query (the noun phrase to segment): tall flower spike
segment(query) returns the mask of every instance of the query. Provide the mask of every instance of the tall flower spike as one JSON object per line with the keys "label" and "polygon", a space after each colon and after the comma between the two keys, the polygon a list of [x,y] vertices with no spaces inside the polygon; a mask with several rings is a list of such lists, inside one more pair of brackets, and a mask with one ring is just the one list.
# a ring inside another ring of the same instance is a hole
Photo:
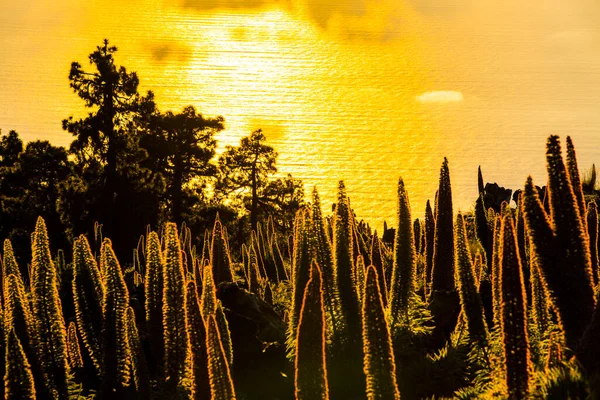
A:
{"label": "tall flower spike", "polygon": [[259,290],[261,286],[260,282],[261,282],[260,272],[257,263],[251,262],[249,266],[248,276],[248,291],[258,295],[260,292]]}
{"label": "tall flower spike", "polygon": [[153,361],[150,365],[157,369],[152,371],[155,376],[164,364],[164,341],[163,318],[164,267],[164,260],[159,237],[156,232],[150,232],[147,237],[146,252],[145,303],[146,301],[146,323],[147,329],[150,334],[152,349],[151,355]]}
{"label": "tall flower spike", "polygon": [[[387,306],[387,295],[388,291],[385,282],[385,276],[383,259],[381,253],[381,243],[376,231],[375,231],[372,238],[371,247],[371,263],[375,268],[378,274],[380,287],[379,289],[382,296],[382,300],[385,306]],[[364,279],[366,271],[362,271],[363,280]],[[359,286],[361,283],[364,288],[364,282],[359,282]]]}
{"label": "tall flower spike", "polygon": [[550,200],[551,219],[548,219],[530,177],[526,182],[524,198],[524,216],[530,235],[531,244],[530,248],[531,258],[535,258],[544,280],[551,292],[559,321],[565,332],[566,343],[569,348],[575,349],[591,319],[595,306],[595,299],[592,283],[592,271],[587,232],[585,232],[575,195],[562,159],[560,145],[557,136],[550,136],[547,145],[548,193]]}
{"label": "tall flower spike", "polygon": [[[354,213],[350,212],[352,232],[353,242],[353,249],[354,257],[353,259],[354,263],[353,267],[355,267],[355,262],[359,255],[362,255],[366,263],[371,264],[370,253],[370,249],[369,244],[365,240],[365,236],[361,230],[360,223],[356,219]],[[350,207],[350,199],[348,199],[348,203]],[[354,270],[355,276],[357,272]]]}
{"label": "tall flower spike", "polygon": [[115,389],[118,393],[130,383],[131,361],[131,353],[127,329],[128,321],[127,312],[129,305],[129,294],[123,277],[121,268],[112,248],[111,240],[104,238],[101,248],[101,263],[104,274],[105,287],[103,305],[103,317],[102,338],[103,356],[104,388],[110,393]]}
{"label": "tall flower spike", "polygon": [[502,222],[500,266],[500,291],[502,299],[501,308],[502,315],[501,320],[502,334],[507,386],[509,399],[516,400],[527,398],[529,390],[532,369],[527,326],[526,299],[523,275],[513,221],[511,215],[504,215]]}
{"label": "tall flower spike", "polygon": [[539,267],[536,260],[535,257],[530,265],[530,277],[531,283],[532,303],[531,312],[532,320],[541,333],[546,332],[549,326],[550,317],[549,316],[549,303],[547,291],[544,285]]}
{"label": "tall flower spike", "polygon": [[201,307],[201,312],[204,319],[207,320],[211,316],[215,314],[217,305],[216,290],[213,279],[212,270],[208,265],[204,267],[203,280],[203,288],[200,301]]}
{"label": "tall flower spike", "polygon": [[233,277],[231,269],[231,263],[228,246],[220,220],[217,214],[214,225],[212,235],[211,254],[211,263],[213,271],[214,282],[217,286],[221,282],[233,282]]}
{"label": "tall flower spike", "polygon": [[133,383],[140,398],[144,399],[150,397],[150,378],[145,356],[137,328],[135,314],[133,308],[129,307],[127,311],[127,332],[131,350],[131,370],[133,379]]}
{"label": "tall flower spike", "polygon": [[[259,237],[255,231],[252,231],[251,236],[251,244],[250,246],[251,260],[257,264],[261,275],[267,277],[267,271],[265,270],[265,266],[263,258],[262,248],[261,246]],[[257,226],[260,227],[260,224]]]}
{"label": "tall flower spike", "polygon": [[203,240],[202,256],[203,264],[205,263],[203,262],[210,262],[211,243],[211,237],[212,233],[209,229],[205,229]]}
{"label": "tall flower spike", "polygon": [[105,288],[95,259],[92,253],[88,242],[85,236],[81,236],[75,240],[73,247],[73,290],[76,320],[81,337],[86,350],[97,372],[101,374],[102,368],[102,355],[101,344],[103,300]]}
{"label": "tall flower spike", "polygon": [[215,318],[217,326],[223,347],[230,367],[233,365],[234,358],[233,351],[233,346],[230,334],[229,327],[224,311],[223,307],[220,301],[219,301],[216,309]]}
{"label": "tall flower spike", "polygon": [[492,266],[492,291],[493,313],[493,323],[495,327],[500,323],[501,305],[500,278],[500,264],[501,222],[501,217],[496,215],[494,225],[494,238],[493,243]]}
{"label": "tall flower spike", "polygon": [[480,195],[482,195],[484,192],[485,188],[481,170],[481,166],[478,166],[478,190]]}
{"label": "tall flower spike", "polygon": [[492,259],[492,253],[493,241],[491,237],[490,232],[488,225],[488,221],[487,214],[484,204],[483,194],[480,194],[477,200],[475,208],[475,229],[477,237],[482,246],[485,251],[486,259],[489,266]]}
{"label": "tall flower spike", "polygon": [[[7,332],[12,330],[19,340],[22,346],[27,359],[37,360],[36,349],[37,347],[35,321],[31,315],[30,304],[22,282],[13,273],[4,278],[5,282],[4,326],[2,330]],[[35,386],[39,388],[38,393],[41,396],[50,394],[46,391],[43,372],[39,363],[34,363],[31,365],[33,378],[35,382]]]}
{"label": "tall flower spike", "polygon": [[429,288],[431,281],[432,274],[433,256],[433,252],[435,240],[435,219],[430,204],[429,200],[427,200],[426,208],[425,213],[425,266],[424,271],[425,275],[424,279],[426,290],[426,296],[429,296]]}
{"label": "tall flower spike", "polygon": [[231,377],[230,368],[227,359],[226,353],[222,344],[216,320],[214,316],[210,316],[207,320],[207,334],[206,343],[208,358],[208,367],[211,395],[211,400],[235,400],[236,398],[233,381]]}
{"label": "tall flower spike", "polygon": [[433,333],[435,345],[440,348],[446,341],[455,327],[460,309],[460,301],[455,289],[454,251],[454,236],[452,195],[450,177],[447,158],[444,158],[440,173],[439,187],[437,197],[434,252],[433,258],[430,307],[436,326]]}
{"label": "tall flower spike", "polygon": [[408,197],[402,178],[398,181],[397,205],[398,227],[395,238],[394,251],[394,260],[391,284],[389,292],[389,305],[391,321],[393,327],[397,322],[406,320],[408,317],[410,298],[414,295],[415,289],[416,260],[412,219]]}
{"label": "tall flower spike", "polygon": [[68,329],[67,336],[67,350],[70,368],[75,370],[83,368],[83,361],[80,349],[75,322],[71,322]]}
{"label": "tall flower spike", "polygon": [[338,200],[334,217],[334,230],[335,240],[334,244],[335,268],[335,279],[341,308],[344,313],[349,335],[353,338],[360,338],[360,314],[354,274],[352,240],[351,213],[344,183],[339,181]]}
{"label": "tall flower spike", "polygon": [[313,228],[316,242],[315,246],[317,261],[321,267],[323,278],[323,282],[329,285],[333,286],[333,260],[331,256],[331,244],[330,239],[327,234],[323,220],[323,215],[321,211],[321,202],[316,186],[313,190],[313,201],[311,209],[312,227]]}
{"label": "tall flower spike", "polygon": [[[3,272],[2,276],[4,280],[5,279],[12,274],[16,276],[19,281],[23,284],[23,279],[18,265],[15,258],[13,249],[11,243],[9,239],[5,239],[3,246],[3,257],[2,264]],[[3,291],[3,296],[7,295]]]}
{"label": "tall flower spike", "polygon": [[289,278],[284,262],[283,258],[277,239],[274,237],[271,244],[278,275],[280,280],[288,280]]}
{"label": "tall flower spike", "polygon": [[37,361],[41,364],[46,386],[54,398],[64,399],[68,397],[67,379],[69,372],[66,348],[66,331],[58,289],[55,268],[50,253],[47,231],[44,220],[40,217],[37,221],[35,230],[32,236],[32,277],[31,292],[33,316],[36,322],[36,328],[38,355]]}
{"label": "tall flower spike", "polygon": [[7,334],[6,345],[6,355],[5,359],[6,365],[6,372],[4,377],[5,399],[29,399],[33,400],[37,398],[30,364],[16,335],[13,329]]}
{"label": "tall flower spike", "polygon": [[528,250],[526,244],[528,235],[526,231],[525,223],[523,213],[523,207],[522,194],[519,195],[516,201],[517,206],[515,216],[515,224],[518,246],[518,250],[521,258],[522,266],[527,298],[527,305],[531,304],[531,269]]}
{"label": "tall flower spike", "polygon": [[467,242],[467,236],[465,224],[462,214],[458,213],[456,221],[456,233],[455,238],[456,242],[455,249],[455,264],[457,269],[458,283],[458,287],[462,309],[467,321],[469,333],[471,337],[481,342],[486,342],[487,333],[481,300],[478,293],[475,275]]}
{"label": "tall flower spike", "polygon": [[265,269],[267,276],[271,281],[276,283],[283,279],[283,277],[280,278],[274,252],[270,242],[264,239],[264,235],[260,235],[262,236],[264,241],[264,261]]}
{"label": "tall flower spike", "polygon": [[[425,244],[426,240],[425,231],[425,224],[424,220],[419,222],[420,230],[421,231],[420,235],[419,252],[418,254],[424,257],[425,255]],[[425,261],[423,258],[422,262],[424,268],[424,263]],[[423,269],[423,274],[425,271],[423,267]]]}
{"label": "tall flower spike", "polygon": [[[357,281],[357,289],[359,298],[362,306],[362,302],[364,295],[364,291],[366,280],[366,269],[364,259],[362,256],[359,256],[356,263]],[[384,280],[383,275],[384,274],[380,274],[380,279]]]}
{"label": "tall flower spike", "polygon": [[322,275],[324,302],[324,306],[327,313],[331,316],[335,311],[335,301],[337,298],[334,281],[334,268],[332,254],[332,247],[330,239],[328,236],[322,214],[320,199],[315,186],[313,193],[313,200],[311,217],[312,221],[311,227],[315,241],[314,245],[315,249],[315,256],[318,264],[321,270]]}
{"label": "tall flower spike", "polygon": [[[338,195],[335,212],[333,218],[333,228],[334,244],[333,249],[335,270],[335,282],[337,290],[340,317],[336,322],[337,326],[333,327],[335,340],[338,345],[336,350],[330,352],[328,356],[331,397],[344,398],[349,396],[349,391],[362,391],[365,383],[365,376],[360,364],[363,357],[361,342],[361,316],[354,270],[353,249],[353,218],[344,183],[340,180],[338,188]],[[347,385],[348,380],[353,385]]]}
{"label": "tall flower spike", "polygon": [[432,291],[453,291],[455,287],[454,280],[454,261],[453,257],[448,257],[449,254],[453,254],[454,242],[453,212],[452,209],[452,195],[450,183],[450,178],[447,159],[444,159],[440,174],[440,181],[439,185],[434,248],[433,263]]}
{"label": "tall flower spike", "polygon": [[590,247],[590,253],[592,268],[592,274],[594,286],[598,285],[599,281],[599,266],[598,243],[598,235],[599,231],[598,216],[597,206],[595,201],[591,201],[587,208],[587,225]]}
{"label": "tall flower spike", "polygon": [[578,168],[575,150],[570,136],[567,136],[566,141],[566,152],[567,172],[575,198],[582,222],[586,229],[586,204],[584,199],[582,186]]}
{"label": "tall flower spike", "polygon": [[481,283],[484,276],[485,255],[485,251],[483,249],[482,251],[478,251],[475,257],[474,266],[474,271],[475,269],[477,287],[479,288],[481,287]]}
{"label": "tall flower spike", "polygon": [[376,400],[401,399],[396,380],[396,368],[389,327],[387,323],[379,289],[378,276],[374,267],[370,266],[367,270],[366,286],[363,303],[362,317],[364,356],[364,369],[367,380],[367,388],[366,392],[368,400]]}
{"label": "tall flower spike", "polygon": [[163,298],[163,321],[165,344],[165,373],[167,386],[174,388],[180,385],[185,376],[186,364],[188,353],[188,341],[185,317],[185,298],[185,275],[182,260],[180,244],[176,225],[169,222],[166,226],[165,239],[165,258]]}
{"label": "tall flower spike", "polygon": [[294,242],[293,258],[292,263],[294,280],[293,283],[293,293],[292,302],[293,306],[290,317],[290,334],[294,335],[296,331],[302,304],[303,296],[305,288],[310,276],[310,250],[309,227],[305,210],[301,209],[296,216]]}
{"label": "tall flower spike", "polygon": [[210,385],[207,366],[208,362],[206,344],[206,332],[205,325],[200,312],[200,308],[195,283],[191,281],[187,283],[186,294],[186,319],[189,335],[192,374],[193,378],[192,383],[192,391],[195,399],[210,399]]}
{"label": "tall flower spike", "polygon": [[200,297],[202,288],[202,282],[203,266],[202,261],[204,260],[198,259],[197,258],[194,268],[194,280],[196,284],[196,288],[198,296]]}
{"label": "tall flower spike", "polygon": [[313,261],[310,278],[306,286],[296,336],[295,379],[295,396],[297,400],[328,399],[329,395],[326,364],[326,333],[321,274],[319,266]]}
{"label": "tall flower spike", "polygon": [[414,237],[415,247],[415,251],[417,255],[421,253],[421,247],[420,249],[421,243],[421,238],[422,234],[421,227],[421,223],[419,219],[418,218],[414,220],[413,225]]}

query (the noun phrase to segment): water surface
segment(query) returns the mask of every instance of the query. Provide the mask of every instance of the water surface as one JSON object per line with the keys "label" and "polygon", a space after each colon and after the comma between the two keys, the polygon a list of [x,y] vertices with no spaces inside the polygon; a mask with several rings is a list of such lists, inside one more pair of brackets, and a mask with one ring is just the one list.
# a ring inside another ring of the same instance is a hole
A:
{"label": "water surface", "polygon": [[71,115],[85,115],[83,104],[68,86],[68,71],[72,60],[87,65],[87,56],[105,37],[118,46],[117,63],[139,73],[142,91],[153,89],[160,109],[177,111],[190,103],[204,114],[225,116],[227,128],[219,137],[220,145],[231,144],[260,127],[280,154],[278,164],[281,175],[289,172],[306,183],[308,189],[317,184],[325,205],[333,202],[338,179],[344,179],[356,213],[380,227],[383,220],[394,220],[396,183],[401,175],[407,184],[414,216],[422,216],[426,200],[434,197],[440,166],[444,156],[449,158],[455,209],[469,210],[476,195],[476,167],[481,164],[485,180],[516,189],[521,187],[528,173],[541,185],[545,182],[544,161],[545,138],[550,134],[572,135],[583,170],[600,160],[600,7],[589,0],[519,1],[415,0],[408,1],[334,0],[137,0],[131,1],[11,0],[0,3],[0,129],[16,129],[25,140],[48,139],[55,144],[68,145],[72,137],[61,129],[61,120]]}

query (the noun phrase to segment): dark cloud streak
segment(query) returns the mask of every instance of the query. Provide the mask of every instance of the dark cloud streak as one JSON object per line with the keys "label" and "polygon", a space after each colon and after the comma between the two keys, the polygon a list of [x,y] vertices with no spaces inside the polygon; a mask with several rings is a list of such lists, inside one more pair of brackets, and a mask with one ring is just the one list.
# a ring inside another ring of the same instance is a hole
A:
{"label": "dark cloud streak", "polygon": [[255,9],[258,9],[270,6],[281,5],[289,6],[289,1],[285,0],[212,0],[179,0],[181,5],[186,8],[202,11],[223,10]]}
{"label": "dark cloud streak", "polygon": [[190,47],[182,43],[174,42],[158,42],[152,43],[148,46],[152,60],[158,63],[162,63],[175,60],[181,62],[185,62],[190,58],[192,51]]}
{"label": "dark cloud streak", "polygon": [[368,12],[370,5],[378,5],[382,2],[375,0],[212,0],[170,0],[178,2],[176,4],[186,9],[201,12],[215,12],[258,11],[275,8],[283,10],[290,13],[304,16],[323,31],[330,31],[330,21],[337,20],[336,33],[347,39],[360,38],[365,39],[386,40],[396,36],[396,32],[387,31],[389,27],[397,24],[402,17],[394,14],[387,15],[383,22],[382,31],[375,34],[371,31],[361,29],[356,23],[346,26],[342,23],[341,29],[339,20],[351,19],[355,22],[357,18],[365,18],[366,23],[369,17]]}

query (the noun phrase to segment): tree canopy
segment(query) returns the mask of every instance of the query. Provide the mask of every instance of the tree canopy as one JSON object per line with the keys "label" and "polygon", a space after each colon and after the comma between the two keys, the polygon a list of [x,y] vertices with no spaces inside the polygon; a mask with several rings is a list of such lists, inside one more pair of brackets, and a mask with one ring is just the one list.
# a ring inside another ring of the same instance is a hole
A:
{"label": "tree canopy", "polygon": [[187,106],[178,114],[168,111],[163,114],[156,114],[151,119],[151,126],[147,134],[143,135],[140,140],[140,145],[149,153],[145,164],[154,172],[163,174],[166,180],[167,190],[166,194],[170,210],[169,217],[178,224],[182,222],[182,217],[187,214],[185,208],[186,202],[200,200],[194,194],[193,188],[202,187],[203,178],[216,175],[216,167],[212,160],[215,155],[217,142],[214,135],[224,129],[224,118],[220,116],[215,118],[206,118],[192,106]]}
{"label": "tree canopy", "polygon": [[217,212],[228,229],[232,240],[243,240],[250,226],[255,229],[260,218],[271,216],[277,229],[290,232],[296,210],[304,203],[303,183],[291,176],[275,180],[277,152],[266,143],[266,136],[260,129],[242,139],[239,146],[226,146],[224,153],[217,156],[218,134],[226,128],[223,116],[206,116],[193,105],[184,106],[179,112],[158,110],[152,91],[140,94],[138,74],[117,63],[117,48],[106,39],[88,57],[89,67],[75,61],[71,65],[68,76],[70,88],[82,100],[89,113],[83,118],[68,117],[62,121],[62,128],[73,135],[73,141],[68,148],[53,145],[46,141],[36,141],[24,144],[16,130],[0,136],[0,234],[13,239],[17,259],[26,259],[30,253],[28,235],[40,215],[46,220],[52,241],[64,248],[81,233],[93,237],[99,232],[113,240],[113,249],[117,255],[128,259],[140,236],[146,232],[148,226],[158,229],[167,221],[186,224],[194,230],[195,245],[202,246],[201,233],[211,227]]}
{"label": "tree canopy", "polygon": [[228,195],[233,194],[242,198],[250,197],[251,228],[256,229],[258,219],[259,203],[263,190],[267,186],[269,176],[277,172],[276,163],[277,153],[274,148],[266,144],[266,138],[261,129],[257,129],[248,136],[241,139],[239,146],[227,146],[219,161],[219,178],[216,188],[218,192]]}

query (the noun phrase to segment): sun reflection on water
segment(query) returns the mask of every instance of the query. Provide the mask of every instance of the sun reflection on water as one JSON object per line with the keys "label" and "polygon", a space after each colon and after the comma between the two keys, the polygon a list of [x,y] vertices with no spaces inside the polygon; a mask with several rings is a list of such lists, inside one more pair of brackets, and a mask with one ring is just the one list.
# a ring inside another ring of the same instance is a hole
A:
{"label": "sun reflection on water", "polygon": [[397,177],[404,177],[415,217],[422,216],[426,200],[434,197],[440,165],[445,155],[449,160],[456,208],[468,209],[476,195],[476,166],[481,163],[486,180],[514,188],[520,187],[529,172],[543,182],[543,145],[549,133],[572,133],[581,150],[579,159],[584,168],[599,156],[592,150],[600,145],[598,101],[592,94],[600,90],[600,59],[592,16],[600,16],[600,7],[588,7],[584,14],[573,7],[547,8],[524,4],[446,0],[436,3],[419,0],[348,1],[318,0],[218,0],[210,2],[203,0],[99,0],[91,4],[73,0],[43,1],[24,0],[16,4],[0,3],[0,122],[2,130],[17,129],[26,140],[42,138],[67,146],[72,138],[60,129],[60,120],[70,115],[86,115],[80,100],[69,90],[67,76],[70,63],[76,60],[87,66],[87,55],[106,37],[119,47],[117,62],[140,75],[141,91],[154,90],[160,110],[178,110],[191,103],[203,114],[225,116],[227,129],[219,136],[220,148],[261,127],[278,153],[280,174],[292,173],[310,188],[317,184],[325,206],[334,200],[338,179],[344,179],[358,216],[381,226],[383,219],[394,221]]}

